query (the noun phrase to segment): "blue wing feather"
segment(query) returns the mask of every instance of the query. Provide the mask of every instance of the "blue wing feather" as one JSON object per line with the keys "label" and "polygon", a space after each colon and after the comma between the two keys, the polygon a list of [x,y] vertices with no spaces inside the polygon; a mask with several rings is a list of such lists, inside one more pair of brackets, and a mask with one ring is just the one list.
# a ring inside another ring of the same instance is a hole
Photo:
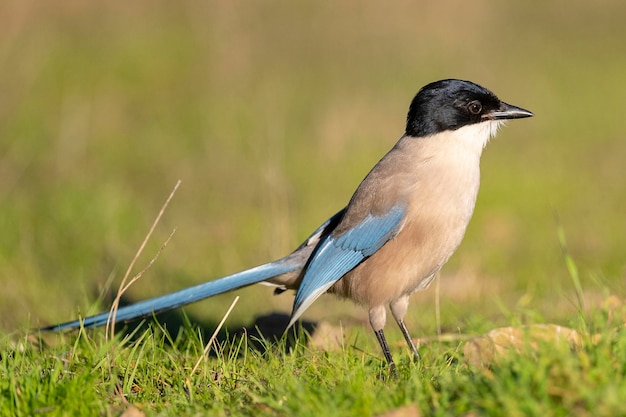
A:
{"label": "blue wing feather", "polygon": [[290,327],[306,309],[316,299],[344,275],[381,248],[386,242],[394,237],[399,229],[406,210],[405,205],[396,205],[384,214],[379,216],[370,214],[358,224],[340,236],[329,235],[321,242],[311,258],[295,298]]}

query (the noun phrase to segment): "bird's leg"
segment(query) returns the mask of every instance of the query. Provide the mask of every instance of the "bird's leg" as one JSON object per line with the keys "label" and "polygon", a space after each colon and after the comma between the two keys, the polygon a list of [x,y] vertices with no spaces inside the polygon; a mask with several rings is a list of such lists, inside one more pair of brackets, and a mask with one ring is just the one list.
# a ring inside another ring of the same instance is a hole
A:
{"label": "bird's leg", "polygon": [[414,361],[419,361],[420,359],[420,355],[412,339],[404,322],[405,321],[398,320],[397,322],[399,326],[408,345],[412,352]]}
{"label": "bird's leg", "polygon": [[385,305],[373,307],[369,311],[369,315],[370,323],[380,345],[390,370],[390,374],[395,375],[396,371],[396,367],[384,334],[383,330],[386,320],[386,316]]}
{"label": "bird's leg", "polygon": [[396,366],[392,356],[388,345],[382,329],[374,331],[382,350],[389,367],[390,374],[395,376],[396,372]]}
{"label": "bird's leg", "polygon": [[409,296],[405,296],[390,303],[390,307],[392,314],[398,325],[413,355],[414,361],[418,361],[420,357],[419,353],[407,328],[404,322],[404,317],[407,311],[409,302]]}

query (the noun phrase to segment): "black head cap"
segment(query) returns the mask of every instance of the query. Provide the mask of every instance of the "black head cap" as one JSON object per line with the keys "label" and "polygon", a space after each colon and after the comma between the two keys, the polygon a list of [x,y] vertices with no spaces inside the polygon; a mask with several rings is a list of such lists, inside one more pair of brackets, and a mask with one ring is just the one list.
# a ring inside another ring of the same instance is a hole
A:
{"label": "black head cap", "polygon": [[499,100],[495,94],[483,87],[472,82],[454,79],[448,79],[431,83],[423,87],[416,95],[411,103],[407,117],[406,135],[417,137],[427,136],[448,130],[455,130],[467,125],[474,124],[489,120],[515,119],[516,118],[531,117],[533,113],[515,106],[510,105]]}

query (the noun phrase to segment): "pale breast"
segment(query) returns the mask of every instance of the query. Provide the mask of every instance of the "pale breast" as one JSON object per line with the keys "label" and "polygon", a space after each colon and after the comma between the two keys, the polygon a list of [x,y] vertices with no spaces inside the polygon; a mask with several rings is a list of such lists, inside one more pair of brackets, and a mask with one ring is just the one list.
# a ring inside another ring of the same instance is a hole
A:
{"label": "pale breast", "polygon": [[473,212],[479,185],[479,161],[480,155],[458,146],[453,137],[446,143],[443,137],[443,143],[424,143],[412,149],[412,143],[401,144],[402,157],[393,162],[404,161],[405,165],[397,164],[391,176],[378,184],[393,185],[395,198],[404,199],[408,205],[406,220],[396,237],[385,244],[380,250],[347,274],[331,288],[331,292],[354,300],[367,306],[381,305],[428,286],[433,277],[454,252],[460,243]]}

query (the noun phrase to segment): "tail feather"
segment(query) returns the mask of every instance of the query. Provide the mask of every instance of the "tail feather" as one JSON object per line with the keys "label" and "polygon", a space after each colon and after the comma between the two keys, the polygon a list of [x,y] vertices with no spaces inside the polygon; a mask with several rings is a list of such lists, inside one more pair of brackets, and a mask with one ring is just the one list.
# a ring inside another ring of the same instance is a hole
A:
{"label": "tail feather", "polygon": [[[318,228],[291,254],[279,260],[208,282],[191,287],[169,294],[143,301],[127,306],[118,309],[115,318],[115,322],[123,322],[141,318],[173,309],[202,300],[206,298],[265,281],[304,268],[311,253],[322,237],[332,232],[345,213],[345,207],[327,220]],[[75,320],[42,328],[39,331],[59,331],[82,327],[89,328],[105,325],[109,319],[109,311],[79,320]]]}
{"label": "tail feather", "polygon": [[[291,272],[303,266],[287,258],[286,258],[201,284],[172,293],[143,301],[117,309],[115,322],[122,322],[137,319],[180,307],[210,297],[260,282],[279,275]],[[105,325],[109,319],[109,312],[104,312],[99,314],[81,319],[41,328],[40,331],[55,331],[66,330],[80,327],[91,328]]]}

